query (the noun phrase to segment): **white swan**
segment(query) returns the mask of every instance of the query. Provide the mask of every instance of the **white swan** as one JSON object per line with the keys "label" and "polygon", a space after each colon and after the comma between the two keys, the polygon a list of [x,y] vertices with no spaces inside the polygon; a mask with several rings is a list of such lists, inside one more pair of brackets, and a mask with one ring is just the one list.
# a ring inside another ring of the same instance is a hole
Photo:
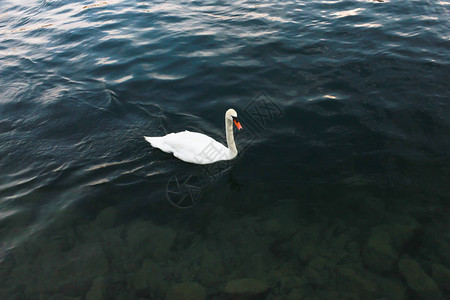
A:
{"label": "white swan", "polygon": [[198,164],[208,164],[224,160],[230,160],[237,156],[238,151],[235,144],[233,132],[233,122],[239,130],[243,128],[242,127],[237,118],[237,112],[233,109],[228,109],[225,114],[225,122],[226,136],[228,148],[207,135],[195,132],[186,131],[175,133],[171,133],[161,137],[148,137],[144,136],[145,140],[149,142],[152,146],[168,153],[173,153],[174,156],[186,162]]}

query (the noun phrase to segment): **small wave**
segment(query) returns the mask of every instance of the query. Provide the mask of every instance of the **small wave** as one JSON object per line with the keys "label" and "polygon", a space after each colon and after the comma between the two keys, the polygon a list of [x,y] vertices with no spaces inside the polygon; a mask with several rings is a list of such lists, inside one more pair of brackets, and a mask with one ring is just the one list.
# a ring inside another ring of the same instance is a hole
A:
{"label": "small wave", "polygon": [[366,10],[363,8],[355,8],[357,9],[353,9],[344,11],[338,11],[330,14],[331,16],[335,16],[338,18],[343,18],[353,16],[360,15]]}
{"label": "small wave", "polygon": [[151,73],[150,72],[149,77],[152,78],[160,80],[177,80],[181,79],[185,77],[184,75],[175,75],[167,74],[155,73]]}
{"label": "small wave", "polygon": [[107,5],[116,3],[118,1],[100,1],[95,3],[83,6],[82,9],[85,10],[95,8],[101,7]]}
{"label": "small wave", "polygon": [[353,27],[360,27],[371,28],[375,28],[382,27],[383,25],[379,23],[374,22],[370,22],[368,23],[354,24]]}
{"label": "small wave", "polygon": [[52,23],[49,24],[40,25],[36,26],[22,27],[20,28],[7,31],[4,31],[0,32],[0,34],[9,34],[14,33],[27,31],[31,31],[48,27],[55,25]]}

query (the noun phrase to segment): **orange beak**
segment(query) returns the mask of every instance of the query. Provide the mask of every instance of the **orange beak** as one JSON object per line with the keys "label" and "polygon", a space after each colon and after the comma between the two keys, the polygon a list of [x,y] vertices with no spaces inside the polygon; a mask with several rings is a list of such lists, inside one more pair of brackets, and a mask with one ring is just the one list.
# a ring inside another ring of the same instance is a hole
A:
{"label": "orange beak", "polygon": [[242,128],[241,124],[236,119],[232,120],[234,121],[234,123],[238,130],[241,130]]}

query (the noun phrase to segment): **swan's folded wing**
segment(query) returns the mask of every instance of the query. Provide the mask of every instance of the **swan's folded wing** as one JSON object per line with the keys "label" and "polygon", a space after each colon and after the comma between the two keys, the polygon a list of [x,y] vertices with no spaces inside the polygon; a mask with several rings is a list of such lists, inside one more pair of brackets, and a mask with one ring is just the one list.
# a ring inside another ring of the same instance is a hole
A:
{"label": "swan's folded wing", "polygon": [[165,143],[164,137],[148,137],[144,136],[145,140],[149,142],[152,146],[161,150],[164,152],[168,153],[172,153],[173,152],[173,148],[169,145]]}
{"label": "swan's folded wing", "polygon": [[165,152],[174,154],[174,156],[184,161],[197,164],[207,164],[226,159],[229,155],[229,150],[223,145],[206,135],[200,133],[185,131],[182,132],[172,133],[162,137],[144,137],[152,146],[160,149]]}

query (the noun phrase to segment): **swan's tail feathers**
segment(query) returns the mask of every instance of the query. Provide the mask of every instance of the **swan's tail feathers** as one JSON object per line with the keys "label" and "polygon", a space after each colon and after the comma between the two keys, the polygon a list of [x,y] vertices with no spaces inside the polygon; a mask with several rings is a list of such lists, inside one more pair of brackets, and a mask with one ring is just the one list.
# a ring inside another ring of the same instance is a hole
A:
{"label": "swan's tail feathers", "polygon": [[155,142],[157,138],[158,137],[150,137],[144,136],[145,140],[151,144],[152,144],[153,147],[153,142]]}
{"label": "swan's tail feathers", "polygon": [[164,142],[163,137],[150,137],[144,136],[145,140],[151,144],[153,148],[158,148],[163,151],[169,153],[171,153],[172,152],[171,147],[170,147]]}

